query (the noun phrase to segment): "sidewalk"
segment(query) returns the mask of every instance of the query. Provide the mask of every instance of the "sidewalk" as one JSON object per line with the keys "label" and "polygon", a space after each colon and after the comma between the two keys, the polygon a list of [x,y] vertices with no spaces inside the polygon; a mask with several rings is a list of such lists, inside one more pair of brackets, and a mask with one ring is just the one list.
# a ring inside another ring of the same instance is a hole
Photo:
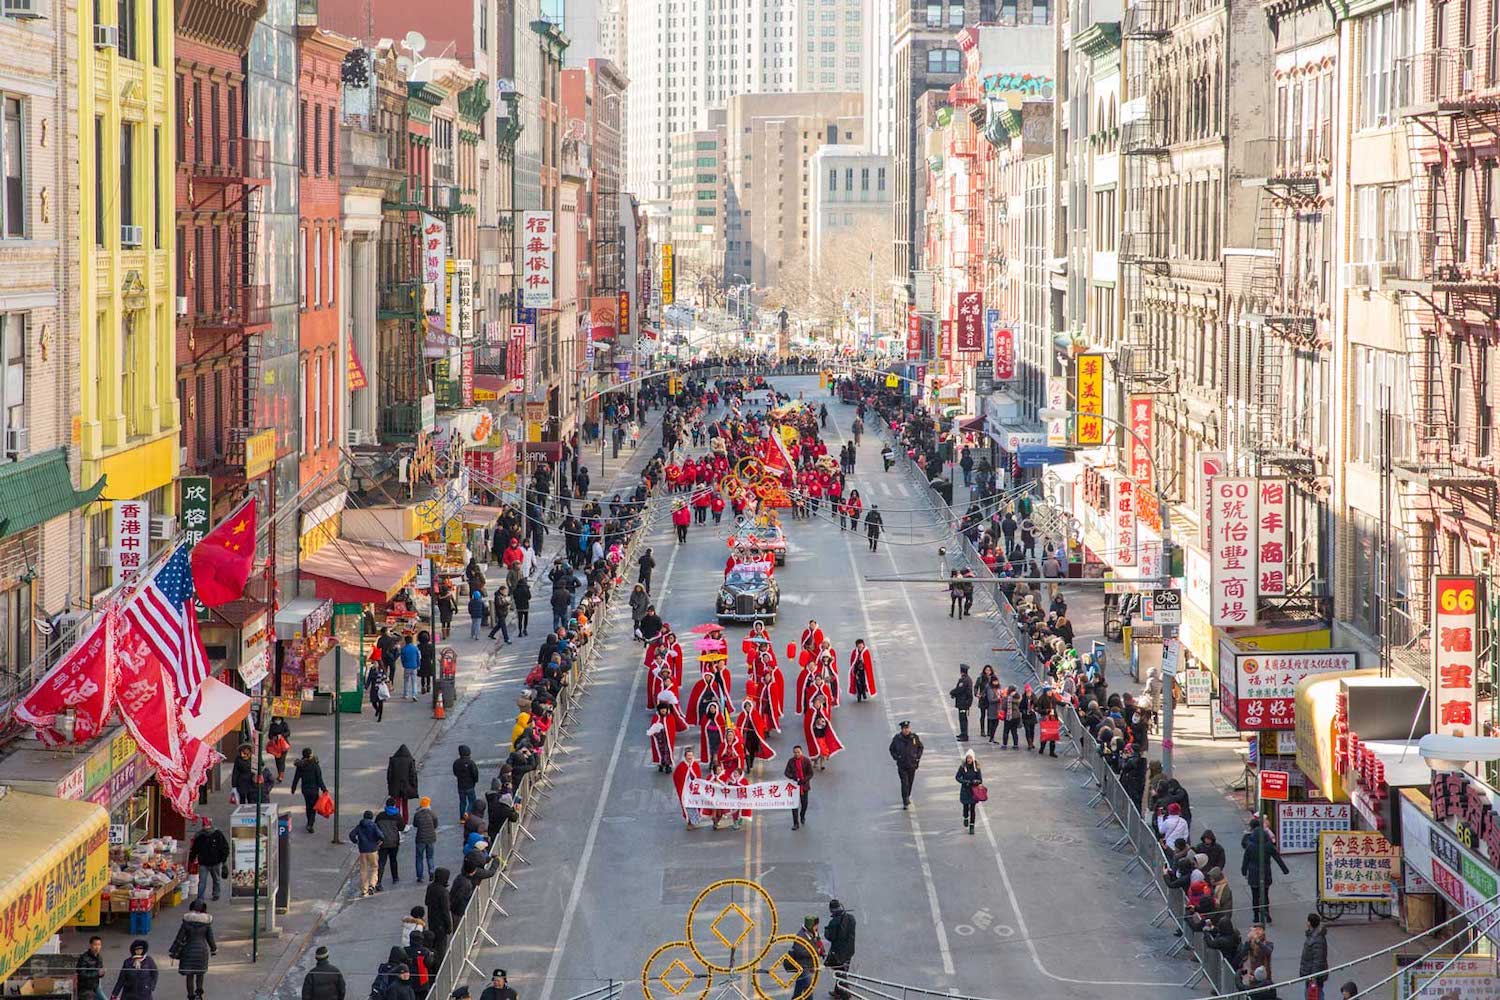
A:
{"label": "sidewalk", "polygon": [[[220,901],[207,897],[219,951],[210,964],[206,993],[216,1000],[246,1000],[271,996],[299,997],[303,969],[310,966],[313,945],[327,943],[347,979],[351,998],[367,993],[377,965],[397,941],[400,917],[423,901],[425,886],[416,885],[413,848],[404,837],[400,854],[401,882],[387,881],[386,891],[374,899],[351,897],[346,887],[357,857],[346,837],[365,809],[380,810],[386,797],[385,772],[389,756],[404,742],[419,762],[421,794],[430,796],[441,824],[436,861],[457,873],[461,857],[456,786],[449,769],[460,743],[470,745],[481,772],[481,794],[507,754],[510,728],[515,715],[514,694],[532,663],[549,619],[545,581],[533,599],[533,631],[508,647],[485,637],[470,641],[466,614],[458,615],[449,645],[458,655],[458,697],[442,723],[432,718],[428,700],[388,702],[383,723],[376,723],[366,700],[359,715],[343,714],[340,724],[339,840],[332,841],[333,821],[319,819],[314,833],[306,833],[302,795],[289,792],[293,764],[302,747],[313,748],[331,790],[334,784],[334,716],[307,716],[293,720],[286,781],[272,790],[270,804],[289,817],[291,886],[289,912],[276,915],[277,933],[262,932],[256,960],[251,964],[251,900],[231,898],[226,880]],[[624,449],[617,460],[606,455],[601,476],[598,452],[592,453],[593,492],[610,496],[617,488],[633,484],[655,448],[661,417],[658,409],[635,450]],[[161,972],[160,995],[176,996],[176,964],[166,956],[187,905],[161,911],[147,937]],[[97,931],[104,940],[108,990],[134,936],[124,919]],[[227,833],[232,806],[227,802],[230,761],[221,765],[224,785],[200,812]],[[85,950],[93,929],[63,930],[63,953],[76,954]],[[550,528],[536,573],[540,578],[562,541]],[[196,897],[196,877],[192,878],[186,900]],[[358,670],[353,657],[346,657],[345,670]]]}

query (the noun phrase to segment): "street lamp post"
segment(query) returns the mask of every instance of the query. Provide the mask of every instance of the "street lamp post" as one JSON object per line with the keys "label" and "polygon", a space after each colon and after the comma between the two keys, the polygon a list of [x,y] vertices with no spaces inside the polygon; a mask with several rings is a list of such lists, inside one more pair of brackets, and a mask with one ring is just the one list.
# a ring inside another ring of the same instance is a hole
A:
{"label": "street lamp post", "polygon": [[[1162,554],[1165,571],[1162,575],[1171,578],[1172,545],[1170,511],[1161,479],[1159,466],[1152,451],[1127,423],[1109,415],[1090,413],[1087,414],[1119,428],[1127,434],[1135,444],[1138,452],[1147,456],[1151,466],[1151,476],[1158,507],[1158,517],[1161,524]],[[1175,670],[1170,676],[1163,672],[1162,725],[1160,762],[1163,778],[1172,777],[1173,724],[1175,703],[1172,689],[1175,676]],[[1085,415],[1076,410],[1044,408],[1038,411],[1038,418],[1045,421]],[[1178,626],[1174,625],[1162,625],[1163,644],[1176,639]]]}

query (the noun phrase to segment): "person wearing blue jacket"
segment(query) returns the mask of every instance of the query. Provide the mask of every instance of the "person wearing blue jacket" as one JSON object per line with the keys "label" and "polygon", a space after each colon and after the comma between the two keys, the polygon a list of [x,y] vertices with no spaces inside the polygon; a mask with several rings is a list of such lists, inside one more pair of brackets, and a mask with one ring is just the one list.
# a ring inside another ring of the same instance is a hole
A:
{"label": "person wearing blue jacket", "polygon": [[400,659],[403,677],[402,690],[402,697],[410,701],[417,701],[416,695],[418,686],[417,677],[418,670],[421,664],[421,652],[412,634],[408,633],[400,652]]}
{"label": "person wearing blue jacket", "polygon": [[355,845],[359,855],[359,871],[361,887],[361,897],[373,896],[378,878],[378,866],[379,852],[384,840],[384,835],[375,823],[374,813],[366,809],[360,822],[350,831],[349,840]]}

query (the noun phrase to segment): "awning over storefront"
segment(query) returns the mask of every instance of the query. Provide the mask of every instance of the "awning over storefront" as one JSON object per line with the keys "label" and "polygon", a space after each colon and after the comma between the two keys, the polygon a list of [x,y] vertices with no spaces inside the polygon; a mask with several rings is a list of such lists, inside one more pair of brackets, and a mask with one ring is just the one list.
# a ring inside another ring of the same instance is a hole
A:
{"label": "awning over storefront", "polygon": [[959,423],[959,428],[960,432],[971,433],[981,433],[985,430],[987,418],[985,415],[962,417]]}
{"label": "awning over storefront", "polygon": [[0,841],[6,845],[0,856],[0,918],[7,930],[0,938],[0,981],[9,976],[90,900],[102,891],[108,880],[109,814],[97,805],[13,790],[0,799]]}
{"label": "awning over storefront", "polygon": [[250,703],[249,696],[212,677],[207,677],[201,687],[200,709],[197,715],[185,715],[185,729],[192,735],[209,744],[214,744],[236,728],[247,717]]}
{"label": "awning over storefront", "polygon": [[341,538],[334,541],[300,563],[300,571],[303,578],[313,583],[317,596],[340,602],[385,603],[415,577],[420,559],[411,554]]}
{"label": "awning over storefront", "polygon": [[510,379],[496,375],[474,374],[474,398],[476,402],[496,401],[508,395],[512,384]]}
{"label": "awning over storefront", "polygon": [[100,496],[106,484],[103,477],[87,489],[79,490],[74,488],[68,467],[66,449],[56,448],[0,467],[0,537],[12,536],[94,501]]}
{"label": "awning over storefront", "polygon": [[463,509],[461,516],[464,525],[473,527],[488,528],[492,526],[504,512],[504,508],[474,504],[470,504]]}

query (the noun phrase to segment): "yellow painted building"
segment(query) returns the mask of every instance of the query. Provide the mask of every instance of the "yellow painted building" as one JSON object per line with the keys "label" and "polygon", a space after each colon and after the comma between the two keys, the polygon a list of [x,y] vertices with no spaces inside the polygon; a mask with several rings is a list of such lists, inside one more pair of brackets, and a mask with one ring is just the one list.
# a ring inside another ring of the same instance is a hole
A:
{"label": "yellow painted building", "polygon": [[[80,256],[75,276],[80,304],[80,405],[74,435],[82,461],[82,482],[106,476],[104,496],[110,500],[146,499],[153,517],[175,514],[179,416],[175,371],[175,246],[174,21],[170,6],[150,0],[121,0],[117,3],[78,5],[77,137]],[[111,504],[99,503],[89,507],[85,539],[83,593],[93,596],[113,583],[109,562],[99,551],[110,544]]]}

